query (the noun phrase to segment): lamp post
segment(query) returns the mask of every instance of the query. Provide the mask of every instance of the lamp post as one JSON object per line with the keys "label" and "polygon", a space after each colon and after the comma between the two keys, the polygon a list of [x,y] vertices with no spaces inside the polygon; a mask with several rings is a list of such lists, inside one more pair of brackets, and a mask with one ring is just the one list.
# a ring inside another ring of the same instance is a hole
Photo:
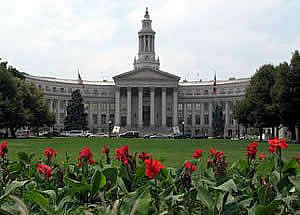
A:
{"label": "lamp post", "polygon": [[109,120],[108,124],[109,122],[109,137],[111,137],[111,132],[112,120]]}
{"label": "lamp post", "polygon": [[182,121],[181,125],[182,123],[182,133],[184,137],[184,121]]}

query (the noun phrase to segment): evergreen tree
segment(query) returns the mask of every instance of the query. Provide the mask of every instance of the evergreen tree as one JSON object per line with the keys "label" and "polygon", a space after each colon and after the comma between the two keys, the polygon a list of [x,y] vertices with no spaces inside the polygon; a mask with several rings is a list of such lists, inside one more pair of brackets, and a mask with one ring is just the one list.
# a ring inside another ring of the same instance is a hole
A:
{"label": "evergreen tree", "polygon": [[221,106],[217,105],[216,104],[215,111],[213,113],[213,119],[212,124],[213,132],[213,136],[224,136],[224,131],[225,121],[223,115],[223,108]]}
{"label": "evergreen tree", "polygon": [[79,89],[78,89],[72,92],[72,99],[70,103],[68,104],[67,109],[67,116],[65,119],[64,124],[65,130],[87,130],[87,126],[88,124],[87,119],[87,115],[84,110],[84,106],[82,97]]}

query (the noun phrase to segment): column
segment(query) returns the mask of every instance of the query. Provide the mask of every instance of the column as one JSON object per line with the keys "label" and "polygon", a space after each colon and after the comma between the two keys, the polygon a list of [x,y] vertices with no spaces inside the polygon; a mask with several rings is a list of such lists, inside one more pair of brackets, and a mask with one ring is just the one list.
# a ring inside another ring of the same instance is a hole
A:
{"label": "column", "polygon": [[[197,104],[192,104],[192,131],[195,131],[194,130],[196,125],[195,120],[195,111],[196,107],[194,106]],[[193,133],[195,132],[191,132]]]}
{"label": "column", "polygon": [[229,127],[230,122],[229,121],[230,116],[229,115],[229,106],[228,102],[225,102],[225,127]]}
{"label": "column", "polygon": [[202,128],[204,125],[204,103],[201,103],[200,108],[200,124]]}
{"label": "column", "polygon": [[101,127],[101,103],[98,103],[98,127]]}
{"label": "column", "polygon": [[213,105],[210,101],[209,106],[209,127],[212,128],[212,124],[213,116],[212,117],[213,113]]}
{"label": "column", "polygon": [[150,88],[150,126],[154,127],[155,125],[155,119],[154,121],[155,117],[155,110],[154,106],[155,107],[154,103],[155,99],[155,88]]}
{"label": "column", "polygon": [[162,88],[162,127],[165,127],[166,125],[166,88]]}
{"label": "column", "polygon": [[57,120],[56,124],[60,124],[60,120],[59,117],[60,113],[59,115],[60,111],[59,110],[60,105],[60,101],[61,100],[57,99],[56,106],[55,110],[56,108],[56,122]]}
{"label": "column", "polygon": [[173,126],[178,126],[178,109],[177,111],[178,105],[178,93],[176,88],[173,88]]}
{"label": "column", "polygon": [[[118,125],[119,127],[120,123],[120,89],[119,87],[115,87],[115,125]],[[108,118],[107,121],[108,119],[107,123],[109,120],[109,116],[106,118]],[[108,106],[107,109],[109,109]]]}
{"label": "column", "polygon": [[131,88],[129,87],[127,87],[127,127],[131,127],[131,94],[132,96],[131,92]]}
{"label": "column", "polygon": [[49,106],[50,104],[49,111],[52,112],[53,112],[53,100],[51,99],[49,99]]}
{"label": "column", "polygon": [[299,134],[300,130],[299,132],[300,128],[300,125],[296,126],[295,127],[295,133],[296,139],[296,143],[299,143],[300,141],[300,132]]}
{"label": "column", "polygon": [[139,127],[142,127],[143,125],[143,88],[141,87],[139,88],[138,89],[138,123]]}
{"label": "column", "polygon": [[184,109],[183,111],[184,113],[184,117],[183,115],[184,121],[184,125],[186,128],[187,124],[187,104],[183,104],[184,108],[183,106]]}
{"label": "column", "polygon": [[144,45],[143,50],[145,53],[146,49],[146,38],[147,37],[143,36]]}
{"label": "column", "polygon": [[[110,114],[110,104],[109,101],[106,105],[106,122],[107,128],[109,126]],[[120,125],[120,123],[118,124],[114,123],[117,125]]]}
{"label": "column", "polygon": [[92,112],[92,105],[90,102],[89,105],[88,111],[89,121],[88,123],[91,127],[93,125],[92,116],[93,115]]}

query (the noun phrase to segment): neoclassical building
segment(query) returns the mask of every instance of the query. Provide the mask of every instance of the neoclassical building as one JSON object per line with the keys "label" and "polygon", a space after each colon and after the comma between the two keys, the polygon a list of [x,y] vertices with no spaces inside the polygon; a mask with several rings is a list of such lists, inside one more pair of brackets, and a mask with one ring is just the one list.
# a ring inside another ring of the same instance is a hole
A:
{"label": "neoclassical building", "polygon": [[200,135],[210,135],[212,131],[213,112],[216,104],[220,105],[223,109],[223,114],[225,121],[225,136],[236,136],[238,126],[233,118],[232,109],[234,103],[242,98],[249,83],[250,79],[239,79],[231,78],[227,80],[198,81],[189,81],[185,80],[181,81],[181,78],[173,74],[160,69],[160,62],[155,53],[155,32],[152,28],[152,22],[147,9],[142,23],[142,28],[138,33],[138,57],[134,58],[133,69],[129,71],[113,77],[113,81],[101,80],[103,81],[91,81],[81,80],[80,75],[77,80],[64,79],[26,75],[28,81],[33,83],[43,91],[45,96],[49,103],[50,110],[56,114],[56,123],[55,128],[59,130],[63,130],[63,124],[66,113],[66,108],[71,96],[73,90],[80,89],[84,100],[86,110],[88,114],[88,121],[90,130],[94,132],[107,132],[109,122],[112,122],[114,126],[120,127],[120,132],[131,130],[138,130],[141,134],[150,133],[162,133],[169,134],[184,127],[185,133]]}

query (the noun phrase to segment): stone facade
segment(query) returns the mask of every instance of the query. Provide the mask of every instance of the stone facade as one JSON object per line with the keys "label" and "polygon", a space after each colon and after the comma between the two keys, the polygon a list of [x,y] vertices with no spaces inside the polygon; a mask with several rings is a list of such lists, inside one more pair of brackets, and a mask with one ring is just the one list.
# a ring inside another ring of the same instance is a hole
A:
{"label": "stone facade", "polygon": [[152,29],[152,23],[147,9],[144,18],[142,21],[142,30],[138,32],[138,40],[139,44],[138,57],[134,59],[134,69],[113,77],[113,81],[98,81],[70,80],[47,77],[40,77],[27,75],[26,80],[33,83],[43,91],[46,99],[48,100],[50,110],[56,113],[56,117],[57,123],[54,127],[59,130],[63,130],[63,122],[66,115],[66,109],[68,102],[71,98],[71,94],[73,90],[77,89],[81,90],[88,116],[89,127],[91,131],[98,132],[107,132],[109,121],[112,121],[115,126],[121,126],[121,131],[130,130],[138,130],[142,133],[152,133],[156,132],[165,133],[172,133],[175,128],[184,128],[185,133],[204,135],[210,135],[212,131],[212,115],[215,104],[222,105],[225,122],[225,136],[235,136],[239,128],[232,115],[232,107],[235,102],[243,98],[246,89],[249,84],[250,79],[235,79],[211,81],[180,81],[180,77],[160,70],[160,64],[159,60],[155,55],[155,33]]}

